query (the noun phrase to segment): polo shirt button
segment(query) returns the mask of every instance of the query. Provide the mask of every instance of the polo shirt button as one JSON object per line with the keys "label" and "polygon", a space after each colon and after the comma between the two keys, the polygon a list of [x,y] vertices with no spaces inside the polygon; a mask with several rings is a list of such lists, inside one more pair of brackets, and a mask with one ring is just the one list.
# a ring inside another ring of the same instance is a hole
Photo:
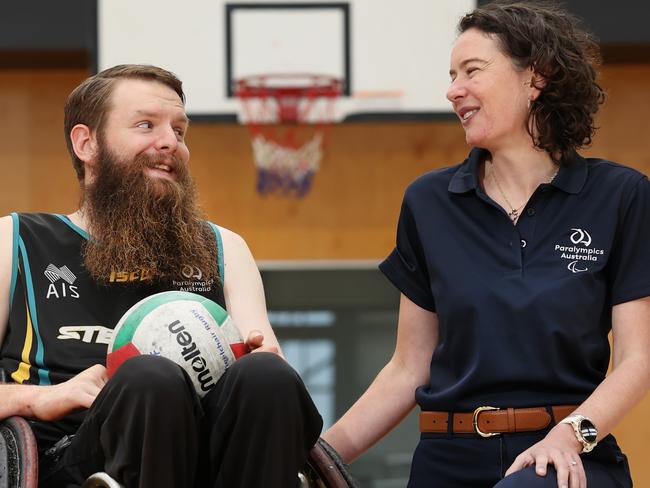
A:
{"label": "polo shirt button", "polygon": [[531,208],[533,207],[529,208],[528,207],[527,212],[528,216],[532,217],[533,216],[537,213],[536,212],[535,208]]}
{"label": "polo shirt button", "polygon": [[525,239],[521,239],[521,247],[524,248],[526,247],[527,243]]}

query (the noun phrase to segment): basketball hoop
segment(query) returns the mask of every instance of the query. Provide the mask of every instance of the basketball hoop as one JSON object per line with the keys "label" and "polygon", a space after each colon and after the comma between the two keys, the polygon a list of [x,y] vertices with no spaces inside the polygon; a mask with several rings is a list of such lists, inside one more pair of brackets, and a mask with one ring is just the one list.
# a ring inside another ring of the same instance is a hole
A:
{"label": "basketball hoop", "polygon": [[[307,74],[270,74],[243,77],[235,81],[235,96],[241,99],[243,107],[243,121],[249,128],[251,134],[253,154],[258,175],[257,190],[263,194],[277,192],[302,197],[308,192],[314,175],[320,166],[325,142],[325,129],[334,119],[334,102],[342,93],[342,81],[330,76]],[[298,137],[297,126],[306,126],[311,129],[312,137]]]}

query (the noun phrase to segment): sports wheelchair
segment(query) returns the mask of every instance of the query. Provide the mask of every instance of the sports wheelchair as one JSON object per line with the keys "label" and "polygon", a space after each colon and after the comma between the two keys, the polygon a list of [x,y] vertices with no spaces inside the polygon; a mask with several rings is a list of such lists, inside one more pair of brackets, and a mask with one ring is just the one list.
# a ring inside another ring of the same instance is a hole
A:
{"label": "sports wheelchair", "polygon": [[[38,488],[38,452],[35,438],[28,421],[21,417],[14,416],[0,421],[0,488]],[[306,464],[298,475],[300,488],[358,488],[357,484],[348,471],[346,466],[335,451],[324,440],[320,439],[310,452]],[[123,488],[120,484],[105,473],[96,473],[86,480],[82,488]],[[0,382],[5,382],[5,373],[0,369]]]}

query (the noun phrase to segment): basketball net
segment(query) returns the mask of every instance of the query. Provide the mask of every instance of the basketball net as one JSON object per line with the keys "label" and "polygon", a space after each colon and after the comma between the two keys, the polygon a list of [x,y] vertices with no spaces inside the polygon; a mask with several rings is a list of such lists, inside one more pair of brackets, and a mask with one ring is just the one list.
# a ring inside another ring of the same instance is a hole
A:
{"label": "basketball net", "polygon": [[[341,93],[341,81],[332,77],[313,75],[261,75],[242,78],[236,82],[235,94],[242,101],[244,121],[251,132],[253,153],[257,174],[257,190],[262,194],[277,192],[287,195],[301,197],[309,191],[315,173],[319,170],[324,151],[326,127],[334,120],[334,102]],[[297,132],[299,125],[304,133],[303,127],[310,129],[313,135],[305,141],[298,141]]]}

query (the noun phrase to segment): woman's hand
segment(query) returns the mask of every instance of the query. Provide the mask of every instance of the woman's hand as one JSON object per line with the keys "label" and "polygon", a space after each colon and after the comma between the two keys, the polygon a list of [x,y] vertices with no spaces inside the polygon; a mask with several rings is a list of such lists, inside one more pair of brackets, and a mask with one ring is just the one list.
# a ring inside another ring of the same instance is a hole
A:
{"label": "woman's hand", "polygon": [[506,472],[506,476],[529,466],[535,465],[536,474],[545,477],[549,463],[554,466],[557,474],[557,488],[587,488],[586,475],[579,455],[583,447],[576,438],[571,426],[566,424],[557,424],[543,439],[520,454]]}

